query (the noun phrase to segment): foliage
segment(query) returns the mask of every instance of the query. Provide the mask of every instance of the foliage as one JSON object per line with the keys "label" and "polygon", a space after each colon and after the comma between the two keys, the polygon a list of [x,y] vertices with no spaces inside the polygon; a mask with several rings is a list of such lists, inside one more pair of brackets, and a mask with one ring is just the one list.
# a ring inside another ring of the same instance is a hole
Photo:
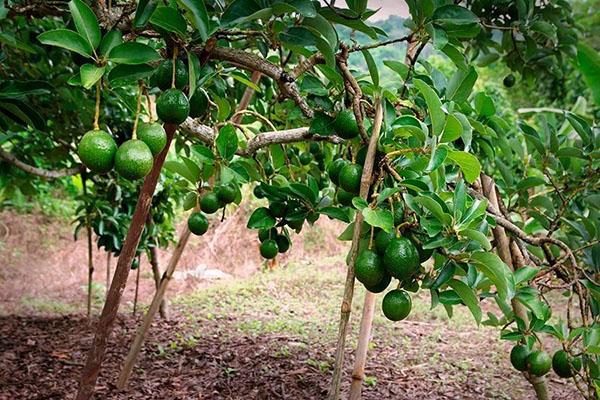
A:
{"label": "foliage", "polygon": [[[599,386],[597,318],[600,312],[597,279],[600,262],[598,195],[598,127],[584,109],[536,108],[515,115],[497,96],[502,91],[477,82],[481,68],[497,60],[526,80],[561,79],[578,55],[578,33],[569,3],[562,0],[543,2],[507,1],[408,1],[411,17],[404,21],[406,36],[393,38],[367,20],[374,12],[365,1],[347,1],[348,8],[304,0],[290,2],[245,0],[193,2],[182,0],[164,6],[140,1],[134,11],[121,4],[114,13],[94,12],[82,0],[70,0],[67,23],[55,18],[36,19],[40,71],[54,65],[44,79],[56,89],[22,94],[30,102],[48,102],[46,127],[4,110],[5,126],[25,137],[40,137],[65,151],[58,165],[78,163],[72,150],[80,135],[92,126],[93,104],[90,88],[97,86],[102,104],[102,128],[113,133],[119,144],[132,137],[138,117],[153,120],[151,103],[141,99],[161,96],[161,82],[154,72],[165,61],[187,67],[186,100],[202,89],[209,96],[209,109],[202,117],[182,123],[164,170],[181,177],[177,183],[165,183],[155,198],[170,218],[179,198],[186,210],[198,207],[205,192],[215,192],[221,207],[242,201],[242,186],[253,185],[255,196],[267,199],[268,207],[257,208],[249,218],[248,228],[260,230],[262,254],[269,258],[287,250],[292,231],[298,232],[324,215],[349,224],[339,239],[354,241],[347,259],[351,274],[357,254],[372,248],[373,237],[380,231],[405,237],[384,249],[384,280],[367,289],[380,292],[389,284],[389,275],[399,277],[397,294],[411,304],[407,292],[429,290],[433,307],[441,304],[451,317],[455,306],[466,305],[477,323],[502,327],[501,338],[523,342],[530,349],[541,347],[541,334],[554,335],[571,355],[584,356],[582,373],[573,377],[578,385]],[[94,192],[82,199],[78,220],[81,226],[90,218],[101,245],[118,254],[139,185],[110,175],[92,175]],[[594,92],[597,53],[579,43],[579,66]],[[558,321],[544,295],[554,289],[564,290],[570,299],[568,310]],[[401,42],[409,46],[404,59],[375,60],[378,47]],[[15,39],[9,46],[11,52],[23,52],[19,29],[25,19],[19,16],[6,22]],[[370,45],[344,43],[339,25],[370,38]],[[167,227],[154,219],[141,248],[152,246]],[[427,46],[449,58],[451,66],[419,59]],[[351,53],[364,57],[363,73],[352,74],[347,65]],[[86,113],[64,115],[64,109],[77,104],[73,98],[85,99]],[[248,110],[236,112],[248,87],[256,93]],[[332,183],[330,166],[339,158],[347,160]],[[499,238],[499,225],[509,234],[509,257]],[[481,301],[495,302],[497,310],[483,317]],[[412,267],[401,274],[389,267],[408,259]],[[132,25],[109,20],[120,13],[132,17]],[[488,176],[497,182],[500,204],[494,205],[495,186],[490,189]],[[351,110],[355,117],[341,125],[336,117]],[[32,81],[33,75],[15,71],[14,80]],[[248,71],[259,71],[264,77],[255,82]],[[394,80],[382,75],[382,67],[394,73]],[[387,309],[386,315],[406,317]],[[18,154],[25,159],[38,154]],[[0,88],[15,87],[10,81]]]}

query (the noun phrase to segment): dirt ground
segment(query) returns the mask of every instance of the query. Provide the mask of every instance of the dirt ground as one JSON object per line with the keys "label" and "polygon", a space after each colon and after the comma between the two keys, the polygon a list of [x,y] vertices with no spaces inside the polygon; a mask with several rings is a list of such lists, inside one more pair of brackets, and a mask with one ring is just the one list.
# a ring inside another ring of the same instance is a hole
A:
{"label": "dirt ground", "polygon": [[[341,294],[343,290],[345,245],[334,240],[340,229],[327,221],[319,221],[318,227],[302,235],[290,255],[282,259],[274,271],[265,270],[259,257],[255,237],[243,227],[245,216],[241,213],[231,216],[229,224],[214,224],[220,239],[194,238],[184,255],[182,271],[193,271],[200,265],[218,269],[227,274],[225,279],[209,281],[198,277],[175,281],[169,292],[171,315],[170,321],[157,320],[153,325],[127,389],[120,392],[113,386],[140,318],[131,315],[131,301],[133,297],[133,273],[125,294],[125,302],[112,336],[97,388],[98,399],[324,399],[331,375]],[[69,399],[73,397],[81,369],[93,335],[93,327],[84,316],[86,269],[84,240],[73,242],[68,224],[38,215],[17,215],[4,212],[0,217],[0,399]],[[530,386],[510,365],[508,354],[511,344],[499,340],[498,329],[476,326],[465,308],[456,308],[454,317],[449,320],[442,308],[430,309],[427,293],[413,296],[413,311],[408,320],[393,324],[383,318],[378,297],[363,394],[364,399],[534,399]],[[357,286],[347,348],[343,393],[343,399],[348,391],[359,316],[365,290]],[[548,379],[554,399],[578,399],[574,386],[550,373]],[[141,308],[151,300],[153,283],[147,266],[142,272]],[[95,257],[98,280],[103,282],[105,255],[100,253]],[[94,314],[98,315],[103,299],[103,284],[98,283]],[[162,252],[162,264],[168,261],[168,252]]]}

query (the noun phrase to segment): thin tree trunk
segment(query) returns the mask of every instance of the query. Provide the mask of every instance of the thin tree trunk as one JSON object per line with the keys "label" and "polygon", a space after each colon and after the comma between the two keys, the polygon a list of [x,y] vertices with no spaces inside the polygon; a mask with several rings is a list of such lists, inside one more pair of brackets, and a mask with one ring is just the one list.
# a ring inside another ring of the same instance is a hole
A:
{"label": "thin tree trunk", "polygon": [[[355,276],[354,273],[354,264],[359,248],[361,228],[363,221],[362,213],[356,213],[351,250],[351,255],[347,271],[343,298],[340,311],[340,319],[335,357],[335,362],[332,380],[328,398],[331,400],[336,400],[339,398],[341,378],[343,368],[345,345],[353,297]],[[371,185],[373,169],[377,145],[383,117],[383,112],[380,99],[376,99],[376,110],[371,137],[369,141],[360,187],[360,197],[367,199]]]}
{"label": "thin tree trunk", "polygon": [[[248,86],[246,88],[238,106],[236,112],[242,111],[246,109],[250,102],[255,92],[255,91],[252,87]],[[253,71],[252,73],[251,80],[254,84],[258,84],[259,81],[262,75],[260,71]],[[232,122],[236,124],[240,123],[243,117],[243,114],[239,113],[232,118]]]}
{"label": "thin tree trunk", "polygon": [[187,243],[191,233],[186,224],[182,232],[178,243],[174,251],[170,261],[164,273],[151,304],[137,332],[121,371],[118,379],[117,386],[120,389],[124,388],[130,375],[140,351],[148,330],[159,308],[169,283],[179,261]]}
{"label": "thin tree trunk", "polygon": [[[504,228],[498,225],[493,230],[493,235],[496,242],[496,248],[501,259],[510,267],[514,270],[523,266],[519,261],[513,264],[513,260],[522,260],[523,255],[513,241],[514,248],[511,250],[511,244]],[[497,197],[495,184],[492,178],[484,174],[481,174],[481,183],[483,194],[496,209],[501,209],[500,204],[501,200]],[[550,398],[546,382],[543,377],[538,377],[523,371],[524,377],[530,382],[534,389],[539,400],[547,400]],[[511,304],[516,318],[521,319],[528,327],[528,317],[526,308],[513,297]],[[518,253],[513,254],[513,251],[518,251]]]}
{"label": "thin tree trunk", "polygon": [[367,290],[365,297],[364,302],[359,335],[359,339],[356,352],[350,392],[350,400],[358,400],[361,398],[362,384],[364,380],[368,348],[371,334],[372,323],[375,306],[375,294]]}
{"label": "thin tree trunk", "polygon": [[136,273],[136,277],[135,290],[133,306],[133,312],[132,312],[135,317],[137,310],[139,287],[140,278],[141,262],[140,258],[138,255],[138,265]]}
{"label": "thin tree trunk", "polygon": [[110,281],[111,273],[110,275],[111,264],[111,260],[112,256],[111,252],[107,252],[106,271],[106,297],[108,294],[108,290],[110,285]]}
{"label": "thin tree trunk", "polygon": [[[158,258],[158,252],[156,247],[150,247],[150,263],[152,267],[153,277],[154,277],[156,290],[159,288],[161,280],[161,276]],[[167,299],[163,298],[160,304],[159,310],[159,314],[163,320],[168,320],[168,308]]]}
{"label": "thin tree trunk", "polygon": [[[370,339],[376,296],[368,290],[364,301],[359,336],[359,340],[356,352],[350,392],[350,399],[356,400],[361,398],[362,386],[364,379],[364,372],[367,358],[368,346]],[[419,41],[412,39],[408,43],[404,62],[408,65],[415,65]]]}
{"label": "thin tree trunk", "polygon": [[133,259],[142,234],[158,179],[177,126],[169,124],[165,126],[167,134],[167,144],[161,153],[156,157],[151,171],[145,178],[132,219],[116,268],[103,310],[97,325],[97,329],[80,378],[76,400],[87,400],[92,397],[96,381],[101,369],[101,365],[104,358],[108,339],[111,332],[118,311]]}
{"label": "thin tree trunk", "polygon": [[[93,253],[92,232],[91,223],[89,215],[89,209],[86,212],[86,222],[87,244],[88,272],[87,297],[87,315],[88,321],[91,317],[92,298],[93,286],[93,274],[94,270],[93,261]],[[87,196],[87,174],[84,172],[82,175],[82,183],[84,196]],[[85,201],[87,202],[87,197]]]}

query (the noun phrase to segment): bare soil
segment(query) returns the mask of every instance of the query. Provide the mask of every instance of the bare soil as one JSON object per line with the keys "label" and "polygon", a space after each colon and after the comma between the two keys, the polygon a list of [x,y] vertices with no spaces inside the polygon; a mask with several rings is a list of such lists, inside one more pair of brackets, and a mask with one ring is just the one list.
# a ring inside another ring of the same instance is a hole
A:
{"label": "bare soil", "polygon": [[[343,289],[345,244],[334,240],[341,227],[322,218],[315,228],[302,234],[289,255],[282,257],[275,271],[269,271],[259,257],[255,235],[244,228],[246,216],[242,209],[222,223],[213,223],[214,234],[192,239],[181,263],[181,270],[191,270],[201,265],[222,270],[231,276],[224,281],[215,282],[198,279],[175,280],[169,291],[172,309],[170,321],[155,321],[126,390],[119,391],[113,386],[140,318],[130,314],[135,274],[131,274],[122,309],[114,330],[97,389],[96,399],[324,399],[331,375],[340,298]],[[93,327],[83,315],[87,272],[85,240],[73,241],[68,223],[38,215],[20,215],[4,212],[0,216],[0,399],[71,399],[76,389],[78,378],[93,336]],[[408,320],[394,324],[383,319],[378,300],[363,394],[364,399],[534,399],[532,389],[519,373],[510,367],[508,356],[511,344],[499,340],[497,328],[476,327],[467,311],[457,308],[453,319],[449,320],[441,309],[430,311],[427,296],[423,294],[413,297],[413,312]],[[360,308],[364,291],[359,285],[353,309],[343,384],[343,399],[347,395]],[[550,373],[547,378],[555,399],[577,399],[577,393],[572,385]],[[103,299],[105,255],[97,250],[94,258],[98,283],[94,314],[98,315]],[[141,303],[149,303],[154,290],[149,265],[142,265]],[[169,251],[160,253],[163,266],[168,261]]]}

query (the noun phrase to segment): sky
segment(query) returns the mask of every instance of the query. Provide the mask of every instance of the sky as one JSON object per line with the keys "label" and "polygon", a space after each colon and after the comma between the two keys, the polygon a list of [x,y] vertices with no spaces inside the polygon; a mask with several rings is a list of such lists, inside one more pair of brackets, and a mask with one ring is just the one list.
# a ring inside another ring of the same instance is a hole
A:
{"label": "sky", "polygon": [[375,21],[385,19],[391,15],[408,16],[408,7],[404,1],[400,0],[368,0],[368,8],[373,9],[381,8],[376,14],[369,19],[371,21]]}
{"label": "sky", "polygon": [[[404,0],[368,0],[368,9],[380,9],[376,14],[369,19],[369,21],[375,21],[382,20],[387,18],[391,15],[408,16],[408,7]],[[343,8],[344,4],[338,5]],[[324,0],[321,0],[322,5]]]}

